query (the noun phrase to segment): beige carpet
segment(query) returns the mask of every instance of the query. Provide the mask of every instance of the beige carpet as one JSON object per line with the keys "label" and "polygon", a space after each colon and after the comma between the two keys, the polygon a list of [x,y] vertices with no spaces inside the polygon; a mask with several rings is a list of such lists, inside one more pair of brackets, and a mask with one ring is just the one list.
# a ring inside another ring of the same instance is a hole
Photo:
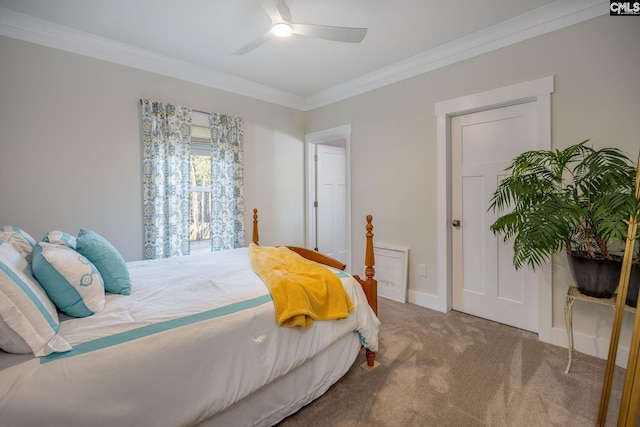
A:
{"label": "beige carpet", "polygon": [[[381,299],[378,307],[381,320],[379,361],[382,365],[370,374],[358,366],[364,361],[363,351],[350,371],[323,396],[279,424],[280,427],[307,426],[535,426],[594,426],[596,422],[605,365],[604,360],[576,353],[570,374],[563,373],[567,362],[567,349],[539,342],[535,334],[457,312],[440,313],[410,304],[403,304]],[[616,425],[619,402],[625,371],[618,368],[614,380],[607,425]]]}

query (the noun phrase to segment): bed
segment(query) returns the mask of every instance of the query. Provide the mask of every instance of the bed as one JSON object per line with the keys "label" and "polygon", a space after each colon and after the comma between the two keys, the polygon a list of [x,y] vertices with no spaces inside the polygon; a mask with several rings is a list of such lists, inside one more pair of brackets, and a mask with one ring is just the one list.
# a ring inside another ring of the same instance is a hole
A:
{"label": "bed", "polygon": [[[37,357],[33,354],[16,354],[0,351],[0,424],[10,426],[189,426],[274,425],[321,395],[350,369],[363,346],[367,349],[367,366],[374,366],[378,327],[371,220],[368,216],[365,279],[345,273],[343,265],[335,260],[304,248],[290,247],[296,253],[324,264],[342,283],[355,308],[342,320],[314,321],[308,329],[279,327],[276,322],[273,302],[269,290],[252,269],[247,248],[209,254],[125,263],[131,282],[129,293],[105,293],[102,309],[87,317],[72,317],[60,312],[56,338],[70,345],[70,351],[47,351]],[[258,218],[254,209],[253,243],[258,244]],[[41,254],[34,250],[32,263],[35,269]],[[6,327],[0,327],[0,334],[6,334]]]}

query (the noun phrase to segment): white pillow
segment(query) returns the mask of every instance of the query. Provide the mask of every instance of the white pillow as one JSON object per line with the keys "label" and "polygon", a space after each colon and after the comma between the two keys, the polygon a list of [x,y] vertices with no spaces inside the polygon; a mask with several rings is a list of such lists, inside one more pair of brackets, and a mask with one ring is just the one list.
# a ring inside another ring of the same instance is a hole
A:
{"label": "white pillow", "polygon": [[57,230],[52,230],[47,233],[42,240],[43,241],[48,243],[55,244],[63,245],[75,250],[76,248],[76,240],[75,236],[65,232]]}
{"label": "white pillow", "polygon": [[29,262],[31,261],[32,252],[36,242],[27,232],[17,227],[6,225],[0,228],[0,240],[4,240],[10,244]]}
{"label": "white pillow", "polygon": [[84,256],[64,245],[57,245],[44,242],[39,242],[34,249],[32,265],[34,275],[55,305],[62,311],[70,316],[77,317],[86,317],[103,310],[105,301],[105,293],[103,279],[94,265]]}
{"label": "white pillow", "polygon": [[57,335],[59,320],[55,307],[41,287],[34,278],[26,259],[10,244],[0,239],[0,348],[6,352],[22,354],[31,353],[38,357],[47,355],[53,352],[63,352],[71,350],[71,346],[61,337]]}

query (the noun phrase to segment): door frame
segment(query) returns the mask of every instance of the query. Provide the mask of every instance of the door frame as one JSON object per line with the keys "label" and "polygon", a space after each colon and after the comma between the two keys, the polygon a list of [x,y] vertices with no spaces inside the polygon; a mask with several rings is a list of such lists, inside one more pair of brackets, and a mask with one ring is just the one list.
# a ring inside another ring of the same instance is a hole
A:
{"label": "door frame", "polygon": [[305,228],[305,246],[311,248],[315,239],[315,231],[316,212],[313,205],[316,182],[316,165],[314,157],[315,151],[313,145],[331,143],[340,140],[345,140],[346,206],[346,230],[347,236],[346,249],[347,247],[346,271],[351,271],[352,246],[351,245],[351,193],[350,150],[351,124],[344,125],[315,132],[305,134],[305,146],[306,156],[305,179],[306,183],[305,206],[306,215]]}
{"label": "door frame", "polygon": [[[551,94],[554,90],[554,75],[440,102],[435,104],[435,114],[437,118],[437,243],[437,295],[427,299],[430,308],[446,313],[452,309],[452,296],[451,201],[451,117],[512,105],[535,101],[537,109],[537,148],[543,150],[551,149]],[[552,343],[552,326],[553,304],[551,262],[537,270],[539,323],[539,340]]]}

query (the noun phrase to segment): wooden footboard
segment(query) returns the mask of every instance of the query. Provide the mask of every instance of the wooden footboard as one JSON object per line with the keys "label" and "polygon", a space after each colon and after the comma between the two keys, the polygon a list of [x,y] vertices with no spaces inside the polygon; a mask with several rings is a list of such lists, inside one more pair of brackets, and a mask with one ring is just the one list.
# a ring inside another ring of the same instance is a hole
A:
{"label": "wooden footboard", "polygon": [[339,261],[331,257],[325,255],[313,250],[305,248],[293,246],[286,246],[291,250],[297,253],[303,257],[310,260],[344,271],[346,267],[346,265]]}
{"label": "wooden footboard", "polygon": [[[368,302],[376,315],[378,314],[377,303],[377,282],[374,277],[375,271],[374,267],[375,263],[373,247],[373,234],[372,215],[367,215],[366,233],[365,262],[365,279],[361,279],[358,275],[352,275],[361,285],[365,293]],[[305,258],[343,271],[347,267],[343,263],[335,259],[310,249],[292,246],[287,247]],[[253,209],[253,225],[252,240],[254,244],[259,244],[258,218],[257,209]],[[372,368],[375,364],[375,353],[366,348],[367,365]]]}

